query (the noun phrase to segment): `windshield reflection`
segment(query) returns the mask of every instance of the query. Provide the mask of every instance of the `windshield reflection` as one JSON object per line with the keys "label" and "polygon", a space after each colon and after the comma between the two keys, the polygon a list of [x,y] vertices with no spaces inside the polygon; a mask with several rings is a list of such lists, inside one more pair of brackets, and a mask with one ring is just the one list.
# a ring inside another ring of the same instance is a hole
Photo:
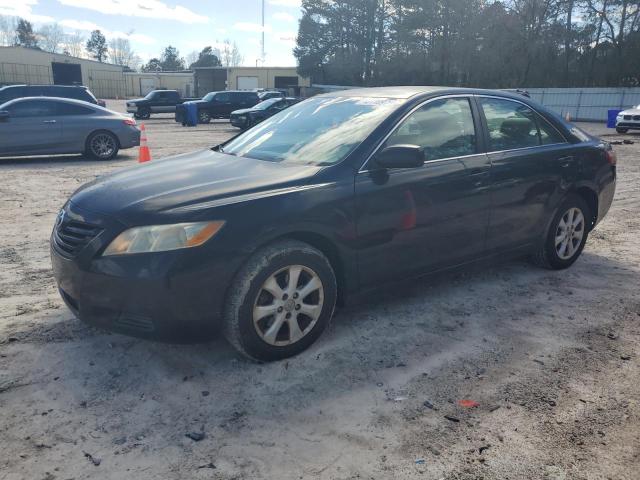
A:
{"label": "windshield reflection", "polygon": [[266,120],[257,126],[240,135],[224,146],[224,153],[262,160],[277,162],[287,162],[318,165],[330,165],[341,161],[371,133],[373,129],[401,104],[403,100],[384,98],[356,97],[316,97],[297,104]]}

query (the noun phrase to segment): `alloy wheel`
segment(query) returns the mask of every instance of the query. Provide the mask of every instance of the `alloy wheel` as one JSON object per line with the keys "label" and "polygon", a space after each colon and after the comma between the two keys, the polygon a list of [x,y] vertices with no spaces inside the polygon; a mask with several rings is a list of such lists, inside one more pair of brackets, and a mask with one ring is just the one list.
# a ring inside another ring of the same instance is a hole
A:
{"label": "alloy wheel", "polygon": [[318,274],[308,267],[300,265],[291,265],[277,271],[265,281],[259,291],[253,307],[253,323],[256,331],[262,340],[272,346],[285,346],[293,344],[299,341],[311,331],[320,317],[324,302],[324,291],[321,279]]}
{"label": "alloy wheel", "polygon": [[556,230],[555,243],[556,253],[560,259],[565,260],[572,258],[575,253],[579,248],[585,234],[585,221],[583,213],[580,209],[573,207],[566,211],[561,218]]}
{"label": "alloy wheel", "polygon": [[91,150],[94,155],[100,158],[109,158],[114,152],[116,148],[116,144],[115,139],[110,135],[105,133],[94,135],[94,137],[91,140]]}

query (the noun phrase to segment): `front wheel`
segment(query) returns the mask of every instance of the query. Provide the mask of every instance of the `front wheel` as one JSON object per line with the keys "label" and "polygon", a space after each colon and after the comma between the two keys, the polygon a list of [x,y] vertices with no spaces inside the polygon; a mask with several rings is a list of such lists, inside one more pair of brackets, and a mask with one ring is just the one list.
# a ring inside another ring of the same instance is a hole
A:
{"label": "front wheel", "polygon": [[225,336],[238,351],[252,359],[260,361],[273,361],[293,356],[303,351],[317,340],[329,323],[334,311],[337,295],[336,277],[330,263],[321,252],[307,244],[292,239],[274,243],[257,251],[236,276],[230,288],[225,307],[223,328]]}
{"label": "front wheel", "polygon": [[117,154],[119,149],[119,145],[117,137],[113,133],[106,131],[99,131],[91,134],[87,140],[86,144],[85,153],[94,158],[100,160],[109,160],[114,158]]}
{"label": "front wheel", "polygon": [[620,134],[624,134],[628,132],[628,128],[616,127],[616,132]]}
{"label": "front wheel", "polygon": [[533,257],[535,263],[546,268],[558,270],[568,268],[578,259],[585,246],[591,225],[591,213],[588,205],[582,197],[572,194],[560,206],[551,223],[545,243]]}
{"label": "front wheel", "polygon": [[151,112],[149,108],[145,107],[140,107],[136,113],[134,113],[134,117],[137,119],[149,119],[151,115]]}

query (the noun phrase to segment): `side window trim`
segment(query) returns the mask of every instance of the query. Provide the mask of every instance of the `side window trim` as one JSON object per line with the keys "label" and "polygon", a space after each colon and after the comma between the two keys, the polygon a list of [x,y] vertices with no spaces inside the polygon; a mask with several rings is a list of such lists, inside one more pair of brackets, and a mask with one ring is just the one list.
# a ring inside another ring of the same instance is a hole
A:
{"label": "side window trim", "polygon": [[359,169],[357,173],[366,173],[370,171],[366,168],[369,162],[378,152],[388,139],[392,135],[397,131],[406,119],[421,108],[433,102],[441,100],[460,98],[466,98],[469,102],[476,135],[476,153],[468,155],[443,158],[431,160],[425,160],[424,165],[432,163],[445,161],[458,158],[465,158],[483,155],[487,153],[484,147],[484,141],[478,143],[478,136],[483,135],[481,127],[477,122],[476,113],[474,110],[476,108],[475,101],[472,94],[453,94],[451,95],[445,95],[427,99],[415,106],[398,120],[388,133],[381,139]]}
{"label": "side window trim", "polygon": [[[566,141],[558,143],[542,144],[533,146],[502,150],[493,150],[490,148],[489,131],[485,114],[483,109],[479,102],[477,102],[477,108],[482,120],[484,142],[486,145],[486,153],[491,154],[509,152],[526,150],[560,145],[564,145],[569,143],[565,137],[551,122],[546,121],[556,131],[559,136]],[[510,98],[490,95],[474,94],[473,97],[477,100],[483,98],[488,98],[501,100],[505,100],[520,104],[531,110],[534,114],[535,122],[539,138],[541,138],[539,119],[542,115],[529,105],[519,100]]]}

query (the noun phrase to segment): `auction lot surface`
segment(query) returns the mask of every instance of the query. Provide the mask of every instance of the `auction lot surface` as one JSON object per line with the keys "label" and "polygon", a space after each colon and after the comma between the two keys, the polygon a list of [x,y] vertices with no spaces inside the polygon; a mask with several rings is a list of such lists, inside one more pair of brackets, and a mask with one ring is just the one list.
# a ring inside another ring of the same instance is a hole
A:
{"label": "auction lot surface", "polygon": [[[135,164],[137,150],[124,151],[115,161],[97,162],[77,157],[0,159],[0,472],[0,479],[307,479],[638,479],[640,470],[640,134],[614,135],[601,126],[586,124],[581,126],[610,140],[630,139],[636,144],[614,146],[618,154],[618,191],[610,214],[590,237],[582,258],[568,271],[551,272],[517,261],[478,271],[415,281],[365,297],[361,301],[340,310],[327,332],[311,349],[288,361],[261,365],[242,359],[222,340],[190,346],[153,343],[95,330],[75,320],[59,298],[50,269],[48,238],[58,210],[76,188],[93,177]],[[211,146],[238,132],[224,122],[184,129],[166,114],[145,121],[152,153],[155,158]],[[464,409],[458,400],[475,400],[480,406]],[[202,431],[205,437],[197,442],[184,435]]]}

